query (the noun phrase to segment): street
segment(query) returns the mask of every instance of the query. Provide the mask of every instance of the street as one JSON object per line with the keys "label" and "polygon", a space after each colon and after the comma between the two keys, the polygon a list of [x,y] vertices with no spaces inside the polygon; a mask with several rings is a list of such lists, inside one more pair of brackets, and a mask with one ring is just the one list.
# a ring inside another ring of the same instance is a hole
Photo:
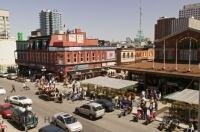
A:
{"label": "street", "polygon": [[[73,113],[76,106],[79,106],[87,102],[85,101],[75,101],[75,102],[63,100],[65,101],[62,104],[56,103],[52,101],[45,101],[39,98],[35,93],[38,90],[32,85],[34,84],[28,85],[31,86],[31,90],[27,90],[27,91],[22,88],[23,84],[19,82],[8,80],[4,78],[0,78],[0,85],[4,87],[7,91],[7,95],[11,96],[12,95],[23,95],[28,97],[32,99],[33,103],[32,107],[33,109],[32,111],[38,116],[39,120],[38,126],[35,128],[28,130],[31,132],[35,132],[39,130],[42,127],[49,124],[49,122],[51,119],[52,115],[53,115],[60,112],[66,112],[75,115],[82,124],[83,126],[83,131],[86,132],[134,132],[132,131],[141,132],[147,132],[145,131],[153,132],[158,131],[157,128],[159,122],[155,121],[148,125],[143,125],[142,122],[136,123],[138,122],[131,122],[132,116],[133,115],[129,115],[125,117],[118,118],[117,114],[121,111],[117,110],[113,111],[115,112],[110,113],[106,113],[103,118],[94,121],[90,121],[90,120],[84,117],[76,115]],[[8,132],[12,130],[18,132],[16,131],[21,131],[17,128],[13,127],[10,123],[6,122],[8,125]],[[16,88],[16,92],[12,93],[10,92],[12,88],[11,85],[14,84]],[[2,96],[0,97],[1,103],[4,103],[4,98],[7,96]]]}

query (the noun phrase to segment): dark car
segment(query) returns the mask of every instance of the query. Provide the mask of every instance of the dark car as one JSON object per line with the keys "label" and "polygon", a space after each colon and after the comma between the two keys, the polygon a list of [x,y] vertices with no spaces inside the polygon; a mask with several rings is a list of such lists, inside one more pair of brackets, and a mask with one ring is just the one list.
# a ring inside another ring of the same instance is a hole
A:
{"label": "dark car", "polygon": [[64,130],[52,124],[45,126],[41,128],[40,128],[38,132],[66,132]]}
{"label": "dark car", "polygon": [[5,104],[1,104],[0,107],[0,112],[3,118],[10,118],[12,114],[11,107],[12,109],[12,104],[8,103],[3,103]]}
{"label": "dark car", "polygon": [[110,101],[106,99],[98,99],[94,102],[98,103],[102,105],[106,112],[110,112],[114,111],[114,104]]}
{"label": "dark car", "polygon": [[11,108],[12,114],[10,118],[9,117],[9,121],[15,123],[20,129],[25,130],[26,127],[28,129],[36,127],[38,123],[38,117],[27,107],[27,109],[17,106],[15,106]]}

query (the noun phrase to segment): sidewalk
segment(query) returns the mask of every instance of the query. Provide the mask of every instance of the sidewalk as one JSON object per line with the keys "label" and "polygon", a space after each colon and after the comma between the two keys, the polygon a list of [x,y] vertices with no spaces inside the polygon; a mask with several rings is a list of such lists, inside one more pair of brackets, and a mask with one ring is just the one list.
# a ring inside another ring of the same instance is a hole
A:
{"label": "sidewalk", "polygon": [[4,122],[7,126],[6,132],[21,132],[18,130],[11,124],[5,119],[4,120],[1,116],[0,121],[4,121]]}

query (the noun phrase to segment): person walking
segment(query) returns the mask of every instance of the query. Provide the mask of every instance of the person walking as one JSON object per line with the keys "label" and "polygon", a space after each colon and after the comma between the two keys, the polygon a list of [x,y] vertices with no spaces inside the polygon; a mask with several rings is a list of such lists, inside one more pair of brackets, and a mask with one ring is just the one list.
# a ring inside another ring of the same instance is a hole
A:
{"label": "person walking", "polygon": [[2,121],[1,125],[0,123],[1,131],[2,132],[6,132],[7,125],[3,122],[5,121]]}
{"label": "person walking", "polygon": [[11,93],[14,92],[16,92],[15,86],[16,85],[12,84],[12,88]]}

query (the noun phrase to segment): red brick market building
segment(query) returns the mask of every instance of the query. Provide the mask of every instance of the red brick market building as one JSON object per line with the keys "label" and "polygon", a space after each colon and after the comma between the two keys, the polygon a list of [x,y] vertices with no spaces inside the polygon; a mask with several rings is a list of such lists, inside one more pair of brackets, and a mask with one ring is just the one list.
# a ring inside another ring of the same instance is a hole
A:
{"label": "red brick market building", "polygon": [[98,39],[88,39],[86,36],[86,32],[82,32],[80,29],[76,29],[73,31],[62,34],[60,34],[45,36],[30,37],[28,41],[17,41],[16,60],[17,66],[18,64],[19,73],[24,74],[32,74],[30,75],[41,73],[41,71],[48,73],[60,74],[64,75],[67,73],[73,73],[71,72],[80,73],[81,71],[88,72],[93,74],[98,71],[105,67],[115,64],[115,47],[102,47],[98,45]]}

